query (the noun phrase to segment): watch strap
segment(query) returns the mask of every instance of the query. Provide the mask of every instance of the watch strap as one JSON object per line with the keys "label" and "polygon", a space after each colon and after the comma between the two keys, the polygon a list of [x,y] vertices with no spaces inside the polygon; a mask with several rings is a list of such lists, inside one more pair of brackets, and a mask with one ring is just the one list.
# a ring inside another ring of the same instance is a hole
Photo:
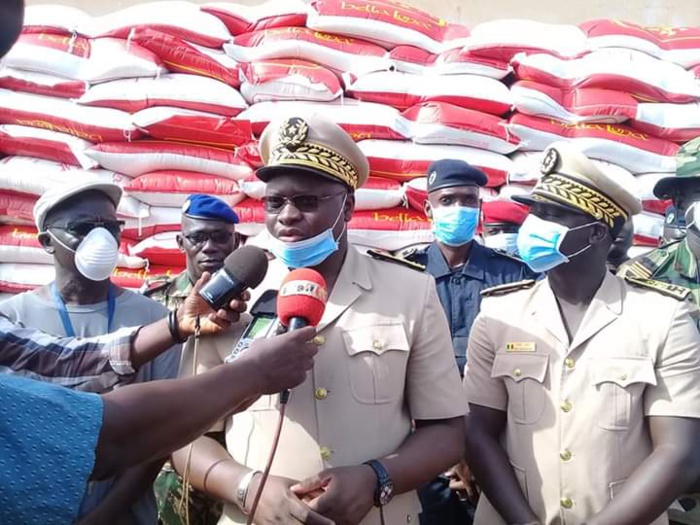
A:
{"label": "watch strap", "polygon": [[365,462],[362,464],[369,466],[375,473],[377,480],[374,497],[375,501],[375,506],[382,507],[381,494],[382,490],[386,485],[391,483],[390,477],[387,471],[383,465],[379,460],[374,459]]}

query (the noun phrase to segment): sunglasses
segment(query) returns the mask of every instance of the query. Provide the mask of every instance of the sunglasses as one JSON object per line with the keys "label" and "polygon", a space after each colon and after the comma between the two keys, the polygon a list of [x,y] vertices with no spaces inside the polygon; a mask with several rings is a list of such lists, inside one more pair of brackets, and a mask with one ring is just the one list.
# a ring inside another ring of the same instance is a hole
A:
{"label": "sunglasses", "polygon": [[201,246],[209,240],[215,244],[221,245],[226,244],[231,241],[233,234],[229,231],[218,230],[211,232],[198,232],[183,235],[188,242],[194,246]]}
{"label": "sunglasses", "polygon": [[274,214],[279,214],[287,203],[301,212],[313,212],[317,210],[321,202],[343,194],[345,192],[340,192],[329,195],[321,196],[306,194],[308,195],[298,195],[287,197],[273,195],[265,196],[263,199],[264,208],[266,212]]}
{"label": "sunglasses", "polygon": [[49,229],[57,229],[65,231],[73,237],[86,237],[93,229],[101,227],[110,232],[115,238],[119,236],[125,224],[125,221],[119,220],[109,220],[107,221],[82,221],[70,222],[63,225],[51,225],[46,228]]}

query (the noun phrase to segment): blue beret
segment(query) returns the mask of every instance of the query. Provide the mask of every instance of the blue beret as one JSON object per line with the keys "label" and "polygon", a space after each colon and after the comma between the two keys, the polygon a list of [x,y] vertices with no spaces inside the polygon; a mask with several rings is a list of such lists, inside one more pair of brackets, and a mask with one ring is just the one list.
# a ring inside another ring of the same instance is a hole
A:
{"label": "blue beret", "polygon": [[458,186],[477,186],[482,187],[486,185],[487,181],[487,177],[482,171],[462,160],[448,159],[443,159],[434,162],[429,166],[427,174],[428,181],[427,186],[428,193],[432,192],[439,189]]}
{"label": "blue beret", "polygon": [[209,195],[201,194],[194,194],[189,196],[182,208],[182,212],[185,216],[196,219],[213,220],[219,220],[231,224],[238,224],[239,218],[235,211],[227,204],[220,199]]}

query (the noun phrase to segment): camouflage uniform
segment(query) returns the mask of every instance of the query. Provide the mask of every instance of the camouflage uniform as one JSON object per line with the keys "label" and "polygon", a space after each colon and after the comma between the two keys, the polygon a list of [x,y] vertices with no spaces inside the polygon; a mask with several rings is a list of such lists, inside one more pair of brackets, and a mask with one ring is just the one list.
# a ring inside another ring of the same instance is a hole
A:
{"label": "camouflage uniform", "polygon": [[[166,525],[217,525],[223,510],[223,503],[205,494],[190,487],[189,492],[189,505],[185,506],[183,498],[183,480],[174,470],[168,461],[159,474],[154,484],[154,489],[158,509],[159,523]],[[149,280],[144,287],[143,293],[171,310],[177,309],[182,304],[192,288],[192,284],[186,271],[175,277],[159,276]],[[225,446],[223,432],[207,434]],[[190,515],[188,521],[186,512]]]}

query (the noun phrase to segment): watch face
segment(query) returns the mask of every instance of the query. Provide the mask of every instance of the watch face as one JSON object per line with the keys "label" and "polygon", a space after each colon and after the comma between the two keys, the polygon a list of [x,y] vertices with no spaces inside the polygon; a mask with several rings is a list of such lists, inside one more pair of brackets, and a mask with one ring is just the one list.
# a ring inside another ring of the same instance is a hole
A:
{"label": "watch face", "polygon": [[394,493],[394,486],[393,482],[389,481],[381,486],[379,494],[379,502],[380,506],[385,506],[390,502],[393,497]]}

